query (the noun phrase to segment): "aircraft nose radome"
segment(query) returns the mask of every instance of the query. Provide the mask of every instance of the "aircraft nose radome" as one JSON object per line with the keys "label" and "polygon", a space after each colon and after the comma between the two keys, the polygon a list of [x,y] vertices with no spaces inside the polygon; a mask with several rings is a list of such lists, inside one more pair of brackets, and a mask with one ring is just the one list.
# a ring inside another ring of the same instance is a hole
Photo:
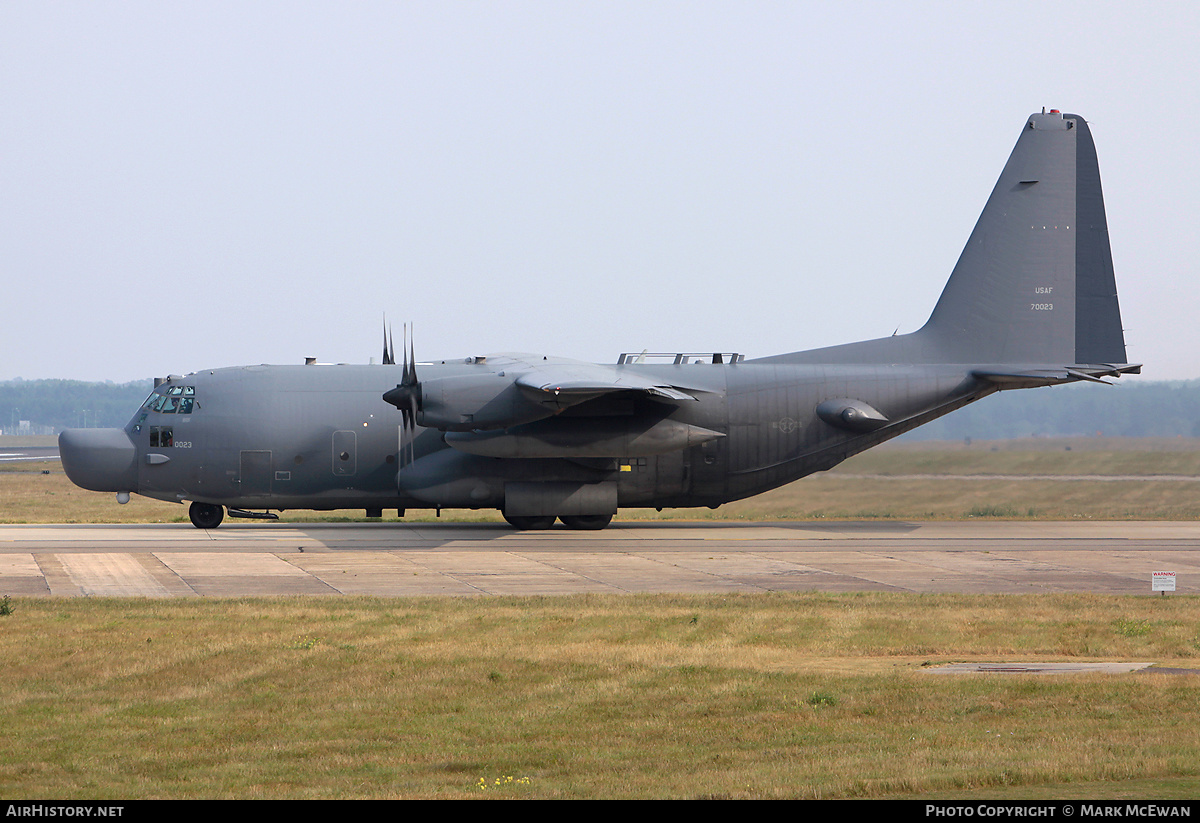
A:
{"label": "aircraft nose radome", "polygon": [[59,436],[59,450],[63,468],[71,481],[82,488],[95,491],[121,492],[135,490],[137,478],[136,459],[136,447],[122,429],[66,429]]}

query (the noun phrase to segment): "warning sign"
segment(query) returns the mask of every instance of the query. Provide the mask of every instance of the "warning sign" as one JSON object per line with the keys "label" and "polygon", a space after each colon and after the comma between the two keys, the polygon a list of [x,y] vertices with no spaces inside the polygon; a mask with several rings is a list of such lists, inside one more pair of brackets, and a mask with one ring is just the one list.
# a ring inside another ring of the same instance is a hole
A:
{"label": "warning sign", "polygon": [[1152,591],[1157,592],[1176,591],[1176,572],[1172,571],[1152,571]]}

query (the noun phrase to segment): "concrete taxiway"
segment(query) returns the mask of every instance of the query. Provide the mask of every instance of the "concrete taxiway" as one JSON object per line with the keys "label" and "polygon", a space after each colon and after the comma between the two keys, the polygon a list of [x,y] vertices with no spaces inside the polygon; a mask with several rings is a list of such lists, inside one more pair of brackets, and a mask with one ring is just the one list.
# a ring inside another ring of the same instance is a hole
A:
{"label": "concrete taxiway", "polygon": [[[41,464],[59,460],[58,447],[23,446],[13,447],[0,447],[0,463],[22,463]],[[44,468],[38,465],[30,468]]]}
{"label": "concrete taxiway", "polygon": [[502,524],[337,524],[227,523],[216,530],[200,532],[189,524],[78,526],[22,525],[0,526],[0,594],[15,596],[219,596],[316,595],[454,596],[656,592],[877,591],[1001,593],[1080,592],[1151,595],[1151,572],[1175,571],[1177,595],[1200,593],[1200,524],[1188,522],[932,522],[726,523],[626,522],[595,533],[569,531],[517,532]]}

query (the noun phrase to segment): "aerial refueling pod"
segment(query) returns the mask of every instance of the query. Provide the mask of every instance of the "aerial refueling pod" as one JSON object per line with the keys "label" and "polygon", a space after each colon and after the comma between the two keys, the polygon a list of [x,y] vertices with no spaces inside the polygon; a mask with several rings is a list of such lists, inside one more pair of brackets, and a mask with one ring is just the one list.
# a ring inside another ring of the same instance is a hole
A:
{"label": "aerial refueling pod", "polygon": [[864,401],[848,398],[835,398],[820,403],[815,410],[819,418],[830,425],[855,432],[868,432],[882,427],[890,422],[886,416]]}

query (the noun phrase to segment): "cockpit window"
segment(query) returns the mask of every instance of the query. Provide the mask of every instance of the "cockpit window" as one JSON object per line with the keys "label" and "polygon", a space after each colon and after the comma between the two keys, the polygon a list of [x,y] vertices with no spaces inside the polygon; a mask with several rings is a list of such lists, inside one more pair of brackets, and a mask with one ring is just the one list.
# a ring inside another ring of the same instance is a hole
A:
{"label": "cockpit window", "polygon": [[171,386],[163,393],[152,393],[143,404],[143,409],[166,414],[190,414],[195,410],[199,410],[199,404],[195,399],[195,386]]}

